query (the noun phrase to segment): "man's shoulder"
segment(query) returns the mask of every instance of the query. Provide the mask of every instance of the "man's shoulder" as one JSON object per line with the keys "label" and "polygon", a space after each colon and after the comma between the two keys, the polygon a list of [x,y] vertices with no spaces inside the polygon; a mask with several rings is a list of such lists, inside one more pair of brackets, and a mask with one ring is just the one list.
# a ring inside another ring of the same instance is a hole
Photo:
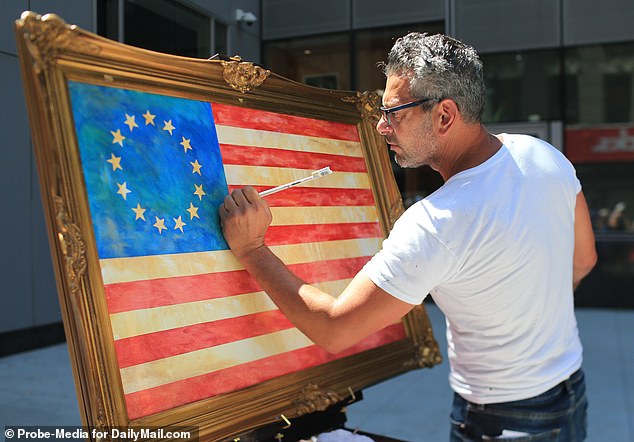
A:
{"label": "man's shoulder", "polygon": [[552,149],[557,150],[553,145],[546,141],[542,139],[529,134],[513,133],[506,133],[502,135],[503,143],[511,150],[515,149],[530,148],[541,148],[549,150]]}
{"label": "man's shoulder", "polygon": [[544,168],[547,170],[552,166],[556,166],[557,170],[567,175],[574,172],[574,168],[563,152],[548,142],[530,135],[522,134],[504,134],[504,143],[512,156],[517,162],[530,164],[540,169]]}

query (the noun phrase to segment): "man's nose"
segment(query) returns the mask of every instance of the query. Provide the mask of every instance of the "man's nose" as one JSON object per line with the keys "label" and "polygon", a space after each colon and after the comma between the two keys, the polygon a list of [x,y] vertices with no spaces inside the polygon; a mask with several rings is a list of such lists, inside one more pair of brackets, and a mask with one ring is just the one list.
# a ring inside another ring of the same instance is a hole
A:
{"label": "man's nose", "polygon": [[382,135],[386,135],[391,129],[391,127],[388,123],[384,115],[381,115],[381,116],[376,126],[377,131]]}

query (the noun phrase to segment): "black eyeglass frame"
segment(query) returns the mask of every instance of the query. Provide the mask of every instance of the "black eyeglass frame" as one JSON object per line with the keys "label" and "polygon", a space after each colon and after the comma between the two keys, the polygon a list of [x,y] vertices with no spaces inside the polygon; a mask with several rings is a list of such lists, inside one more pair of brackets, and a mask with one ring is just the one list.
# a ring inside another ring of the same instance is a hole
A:
{"label": "black eyeglass frame", "polygon": [[389,126],[393,126],[390,120],[390,114],[401,110],[419,105],[432,100],[441,101],[441,99],[433,97],[435,98],[427,98],[410,102],[400,105],[388,108],[382,106],[378,109],[382,112],[383,117]]}

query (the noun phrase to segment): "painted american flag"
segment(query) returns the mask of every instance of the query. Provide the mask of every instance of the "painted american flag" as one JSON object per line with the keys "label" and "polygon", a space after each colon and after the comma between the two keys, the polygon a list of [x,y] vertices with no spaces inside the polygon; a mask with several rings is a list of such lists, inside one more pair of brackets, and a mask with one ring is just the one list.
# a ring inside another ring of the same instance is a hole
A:
{"label": "painted american flag", "polygon": [[300,277],[330,293],[338,294],[381,245],[382,234],[357,129],[352,125],[226,105],[69,81],[72,109],[115,348],[129,419],[134,419],[240,389],[405,338],[401,323],[392,325],[341,354],[331,355],[314,345],[287,320],[230,253],[220,230],[217,208],[228,191],[248,184],[262,190],[310,175],[311,171],[330,166],[334,174],[267,197],[274,218],[266,239],[269,246]]}

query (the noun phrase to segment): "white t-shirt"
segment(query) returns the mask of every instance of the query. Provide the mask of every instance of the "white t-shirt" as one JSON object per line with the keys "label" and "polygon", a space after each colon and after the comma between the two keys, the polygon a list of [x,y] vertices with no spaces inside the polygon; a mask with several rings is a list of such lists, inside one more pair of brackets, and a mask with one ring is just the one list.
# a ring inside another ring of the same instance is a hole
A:
{"label": "white t-shirt", "polygon": [[413,304],[420,304],[429,292],[446,317],[451,388],[467,400],[477,403],[495,403],[525,399],[539,394],[558,384],[581,366],[582,353],[573,306],[572,265],[574,242],[574,212],[577,194],[581,189],[572,164],[551,145],[530,136],[502,134],[504,145],[486,162],[454,175],[437,191],[410,207],[395,224],[381,251],[364,267],[364,271],[375,284],[402,301]]}

